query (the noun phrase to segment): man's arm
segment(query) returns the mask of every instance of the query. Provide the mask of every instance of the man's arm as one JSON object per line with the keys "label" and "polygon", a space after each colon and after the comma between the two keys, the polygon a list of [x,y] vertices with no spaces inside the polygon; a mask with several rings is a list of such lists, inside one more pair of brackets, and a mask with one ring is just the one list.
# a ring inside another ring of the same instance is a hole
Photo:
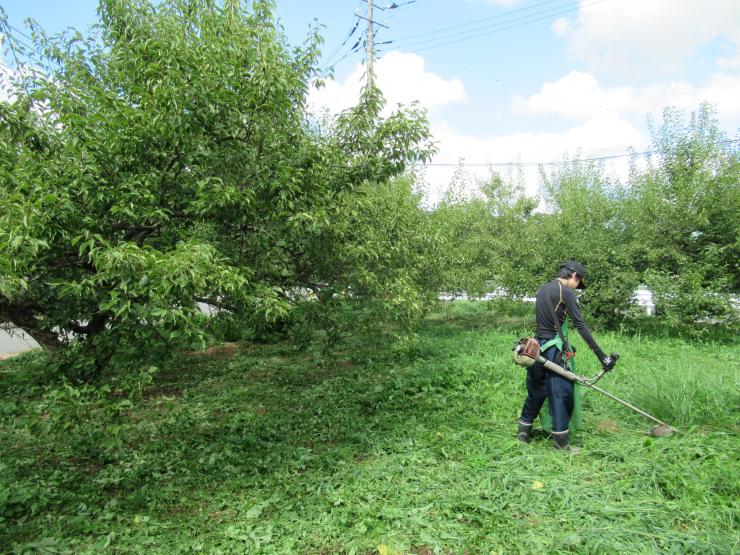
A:
{"label": "man's arm", "polygon": [[564,288],[563,295],[567,312],[571,315],[574,326],[579,333],[601,362],[605,359],[606,355],[596,342],[591,333],[588,327],[585,323],[580,312],[575,293],[568,289]]}

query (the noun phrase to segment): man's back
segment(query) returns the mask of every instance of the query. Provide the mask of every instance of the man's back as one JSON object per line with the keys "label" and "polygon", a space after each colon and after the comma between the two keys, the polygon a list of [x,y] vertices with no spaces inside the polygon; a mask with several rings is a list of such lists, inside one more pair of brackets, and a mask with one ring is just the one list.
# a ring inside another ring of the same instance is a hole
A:
{"label": "man's back", "polygon": [[[536,314],[536,337],[543,339],[551,339],[556,336],[566,317],[566,312],[570,315],[575,328],[594,352],[600,359],[605,356],[593,337],[580,312],[575,291],[565,286],[557,278],[541,286],[537,293],[535,306]],[[554,311],[557,321],[553,316]]]}

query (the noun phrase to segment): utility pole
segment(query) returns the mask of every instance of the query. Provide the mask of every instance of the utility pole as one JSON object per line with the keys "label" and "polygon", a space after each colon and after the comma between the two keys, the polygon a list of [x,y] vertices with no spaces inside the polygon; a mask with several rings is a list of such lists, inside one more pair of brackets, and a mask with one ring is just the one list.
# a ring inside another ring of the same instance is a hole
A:
{"label": "utility pole", "polygon": [[373,81],[374,77],[373,72],[373,64],[375,52],[374,51],[374,32],[373,9],[373,0],[367,0],[368,4],[368,31],[367,54],[367,87],[369,91],[373,86]]}
{"label": "utility pole", "polygon": [[367,17],[362,16],[356,11],[355,13],[356,17],[368,21],[367,46],[367,87],[370,88],[374,85],[374,76],[373,65],[375,56],[374,41],[374,25],[378,25],[387,29],[389,28],[387,25],[373,20],[373,0],[365,0],[368,5]]}

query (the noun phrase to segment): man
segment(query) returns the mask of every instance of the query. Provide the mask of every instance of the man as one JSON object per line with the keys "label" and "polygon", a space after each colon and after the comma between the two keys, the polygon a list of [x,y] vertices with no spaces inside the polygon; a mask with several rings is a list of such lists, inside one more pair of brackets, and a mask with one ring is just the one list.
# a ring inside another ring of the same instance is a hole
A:
{"label": "man", "polygon": [[[585,289],[585,271],[582,265],[575,261],[568,261],[560,265],[557,277],[540,288],[536,296],[536,338],[542,349],[542,356],[560,366],[566,366],[571,354],[567,339],[567,326],[563,326],[568,314],[571,318],[574,326],[605,368],[610,369],[614,366],[615,358],[606,355],[595,341],[581,315],[574,289]],[[528,369],[527,382],[528,395],[523,407],[518,428],[518,440],[529,443],[534,420],[538,415],[545,400],[548,399],[552,421],[552,435],[555,448],[574,452],[578,450],[569,446],[569,423],[574,407],[574,383],[557,374],[549,371],[540,364],[535,364]]]}

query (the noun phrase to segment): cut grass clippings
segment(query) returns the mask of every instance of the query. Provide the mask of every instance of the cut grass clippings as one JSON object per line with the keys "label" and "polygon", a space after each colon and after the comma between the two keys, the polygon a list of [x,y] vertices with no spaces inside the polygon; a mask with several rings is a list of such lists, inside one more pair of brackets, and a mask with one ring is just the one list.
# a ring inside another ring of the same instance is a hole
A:
{"label": "cut grass clippings", "polygon": [[[524,371],[510,362],[513,340],[531,330],[529,311],[498,313],[496,303],[446,303],[426,319],[415,341],[386,346],[354,339],[328,355],[283,344],[234,346],[182,357],[175,369],[162,373],[140,399],[118,408],[113,418],[86,393],[50,396],[40,355],[27,355],[0,363],[0,552],[21,553],[569,553],[737,553],[740,468],[737,456],[739,391],[736,346],[706,345],[596,333],[604,350],[621,352],[619,367],[599,384],[680,429],[672,437],[649,438],[650,422],[593,391],[584,390],[585,427],[573,441],[585,449],[576,456],[554,451],[542,433],[528,446],[515,441],[516,420],[525,395]],[[594,375],[597,361],[580,343],[579,372]]]}

